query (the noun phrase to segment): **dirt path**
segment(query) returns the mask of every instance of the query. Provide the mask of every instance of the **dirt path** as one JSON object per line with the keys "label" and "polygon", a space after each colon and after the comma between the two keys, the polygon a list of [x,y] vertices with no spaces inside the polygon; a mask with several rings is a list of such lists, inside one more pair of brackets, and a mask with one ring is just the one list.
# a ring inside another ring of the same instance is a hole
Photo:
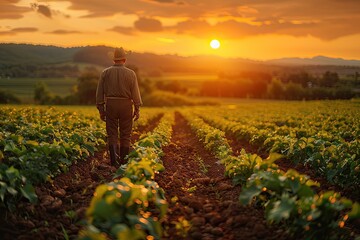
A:
{"label": "dirt path", "polygon": [[179,220],[180,217],[184,217],[191,222],[193,227],[189,230],[187,239],[275,239],[288,239],[282,230],[274,227],[268,227],[264,219],[264,214],[262,210],[251,207],[240,205],[238,199],[240,191],[240,187],[234,187],[229,179],[224,178],[224,168],[203,146],[187,124],[185,119],[178,113],[175,114],[176,122],[173,128],[172,143],[168,146],[164,148],[164,155],[163,160],[166,170],[157,176],[156,180],[160,186],[164,188],[167,198],[170,203],[168,214],[168,218],[165,223],[166,235],[163,239],[182,239],[181,234],[186,231],[177,230],[174,223],[185,223]]}
{"label": "dirt path", "polygon": [[[0,213],[0,239],[4,240],[23,239],[35,239],[39,240],[46,239],[64,239],[63,227],[71,239],[76,239],[79,230],[82,228],[81,222],[85,215],[86,210],[89,205],[96,187],[100,184],[111,181],[115,168],[111,167],[109,161],[106,150],[102,149],[93,156],[85,161],[72,165],[67,173],[61,174],[54,179],[52,184],[48,183],[36,187],[36,192],[39,198],[39,204],[33,205],[26,202],[19,203],[16,213]],[[132,135],[132,143],[136,142],[141,134],[151,131],[157,126],[161,116],[159,115],[146,126],[138,128]]]}

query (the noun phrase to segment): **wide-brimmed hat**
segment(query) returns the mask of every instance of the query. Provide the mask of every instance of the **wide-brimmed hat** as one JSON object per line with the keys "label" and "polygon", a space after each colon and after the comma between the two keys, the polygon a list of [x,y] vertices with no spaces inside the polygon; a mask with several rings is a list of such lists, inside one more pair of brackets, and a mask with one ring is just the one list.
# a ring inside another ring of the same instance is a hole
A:
{"label": "wide-brimmed hat", "polygon": [[128,54],[128,52],[126,51],[121,47],[119,48],[114,49],[113,56],[112,55],[113,60],[121,60],[126,59],[126,58]]}

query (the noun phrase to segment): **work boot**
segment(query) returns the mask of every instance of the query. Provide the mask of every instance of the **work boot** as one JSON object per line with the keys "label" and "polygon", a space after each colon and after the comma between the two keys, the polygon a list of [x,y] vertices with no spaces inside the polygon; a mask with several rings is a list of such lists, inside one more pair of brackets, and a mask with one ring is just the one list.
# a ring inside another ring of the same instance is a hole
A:
{"label": "work boot", "polygon": [[115,167],[119,166],[118,165],[118,160],[117,149],[117,145],[109,145],[110,159],[111,165]]}
{"label": "work boot", "polygon": [[129,147],[120,147],[120,164],[124,164],[126,163],[125,159],[126,157],[129,153]]}
{"label": "work boot", "polygon": [[116,150],[117,157],[118,162],[120,159],[121,154],[120,153],[120,145],[118,142]]}

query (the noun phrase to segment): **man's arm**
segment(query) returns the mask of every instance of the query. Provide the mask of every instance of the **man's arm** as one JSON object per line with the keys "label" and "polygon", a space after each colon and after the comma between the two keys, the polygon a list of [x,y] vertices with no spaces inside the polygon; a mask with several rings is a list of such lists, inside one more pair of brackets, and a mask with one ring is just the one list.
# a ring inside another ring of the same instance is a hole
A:
{"label": "man's arm", "polygon": [[142,105],[142,101],[141,97],[137,80],[136,74],[134,73],[133,72],[134,76],[134,80],[133,85],[131,90],[132,98],[134,105],[134,114],[133,116],[135,121],[139,119],[140,115],[140,106]]}
{"label": "man's arm", "polygon": [[98,110],[99,110],[100,117],[104,122],[106,119],[105,104],[104,87],[104,76],[103,78],[104,72],[102,72],[99,79],[96,94],[96,105]]}

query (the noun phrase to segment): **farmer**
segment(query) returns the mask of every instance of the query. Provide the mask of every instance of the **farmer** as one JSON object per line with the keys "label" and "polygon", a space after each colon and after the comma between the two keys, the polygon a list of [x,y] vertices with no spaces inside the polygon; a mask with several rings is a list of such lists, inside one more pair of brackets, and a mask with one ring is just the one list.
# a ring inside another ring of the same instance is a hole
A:
{"label": "farmer", "polygon": [[[123,164],[125,163],[125,158],[129,152],[133,120],[135,121],[139,119],[139,108],[142,104],[136,75],[134,71],[124,66],[127,54],[122,47],[114,50],[113,55],[113,59],[114,65],[104,69],[100,76],[96,93],[96,103],[101,119],[106,122],[106,127],[111,165],[118,166],[118,163]],[[120,148],[118,151],[118,136],[120,130]]]}

